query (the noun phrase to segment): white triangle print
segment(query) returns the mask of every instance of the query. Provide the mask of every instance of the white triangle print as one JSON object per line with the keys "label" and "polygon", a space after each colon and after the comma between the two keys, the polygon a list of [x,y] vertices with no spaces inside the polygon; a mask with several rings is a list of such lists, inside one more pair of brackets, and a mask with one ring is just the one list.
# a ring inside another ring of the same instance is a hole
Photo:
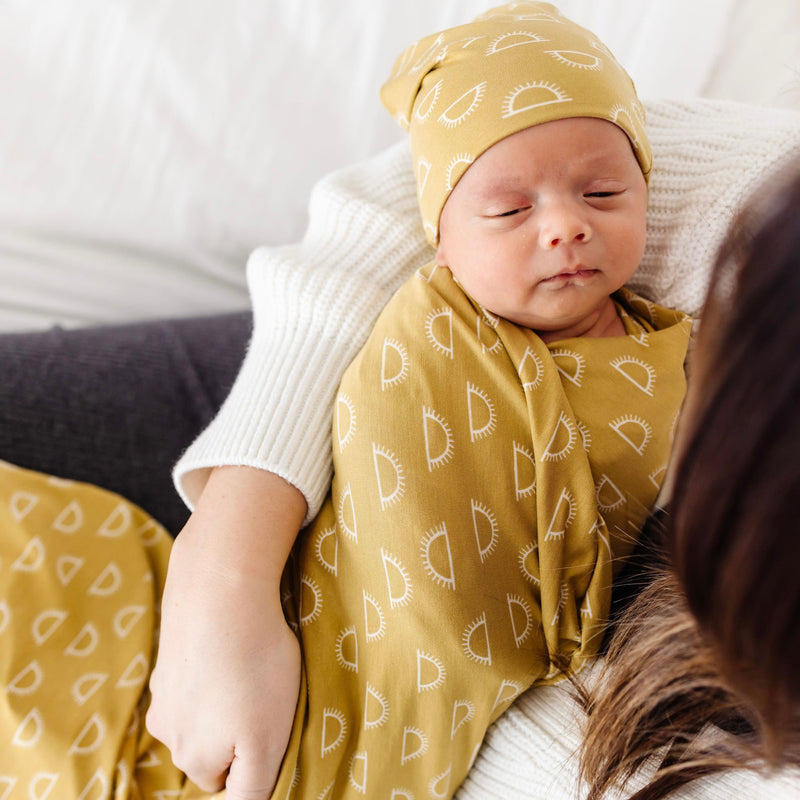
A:
{"label": "white triangle print", "polygon": [[11,515],[16,522],[19,522],[27,516],[38,503],[40,499],[38,495],[20,490],[13,493],[9,501],[9,508]]}
{"label": "white triangle print", "polygon": [[35,658],[13,678],[6,688],[6,692],[11,695],[22,696],[32,694],[39,689],[43,681],[44,675],[41,667]]}
{"label": "white triangle print", "polygon": [[75,532],[82,526],[84,519],[83,509],[77,501],[73,499],[61,511],[52,524],[52,528],[62,533],[71,534]]}
{"label": "white triangle print", "polygon": [[122,583],[122,572],[115,562],[109,562],[107,565],[97,577],[87,591],[88,595],[103,596],[110,596],[116,593],[119,589]]}
{"label": "white triangle print", "polygon": [[102,768],[99,768],[92,777],[76,800],[104,800],[108,797],[110,788],[110,782],[108,777]]}
{"label": "white triangle print", "polygon": [[28,785],[28,795],[31,800],[47,800],[50,796],[60,776],[58,773],[50,773],[38,772],[31,780]]}
{"label": "white triangle print", "polygon": [[87,673],[75,681],[71,689],[71,694],[77,705],[81,706],[85,704],[87,700],[91,698],[107,680],[109,676],[108,673]]}
{"label": "white triangle print", "polygon": [[106,727],[105,723],[98,713],[94,713],[80,731],[68,750],[69,756],[84,756],[94,752],[102,745],[106,732]]}
{"label": "white triangle print", "polygon": [[97,532],[98,536],[113,538],[118,537],[126,533],[131,524],[132,517],[132,513],[130,508],[127,504],[120,502],[111,513],[107,519],[103,522]]}
{"label": "white triangle print", "polygon": [[72,656],[83,657],[87,656],[94,652],[99,641],[99,634],[96,628],[91,622],[87,622],[73,640],[69,643],[65,649],[65,654]]}
{"label": "white triangle print", "polygon": [[12,792],[18,781],[17,777],[6,775],[0,775],[0,800],[8,800]]}
{"label": "white triangle print", "polygon": [[34,536],[27,544],[20,556],[15,560],[11,566],[12,570],[23,572],[33,572],[38,570],[44,562],[46,550],[42,541],[38,536]]}
{"label": "white triangle print", "polygon": [[143,653],[139,653],[131,661],[116,684],[116,688],[127,688],[143,684],[147,679],[149,671],[149,665],[148,660]]}
{"label": "white triangle print", "polygon": [[56,573],[62,586],[67,586],[79,570],[85,564],[85,559],[81,557],[69,555],[61,555],[56,562]]}
{"label": "white triangle print", "polygon": [[26,716],[18,726],[11,741],[13,746],[28,748],[34,747],[40,741],[44,728],[44,720],[38,708],[34,707]]}
{"label": "white triangle print", "polygon": [[[68,611],[60,609],[49,609],[40,613],[33,622],[31,628],[33,638],[36,644],[40,646],[54,633],[68,616]],[[2,630],[2,626],[0,626],[0,631]]]}
{"label": "white triangle print", "polygon": [[136,624],[145,614],[148,610],[148,607],[144,605],[131,605],[123,608],[118,611],[114,618],[113,625],[113,630],[120,639],[126,638]]}

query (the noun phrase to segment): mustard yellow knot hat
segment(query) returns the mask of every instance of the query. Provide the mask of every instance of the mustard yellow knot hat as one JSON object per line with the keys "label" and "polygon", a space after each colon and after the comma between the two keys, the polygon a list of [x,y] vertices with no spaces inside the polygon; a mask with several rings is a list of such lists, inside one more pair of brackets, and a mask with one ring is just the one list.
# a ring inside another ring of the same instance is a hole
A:
{"label": "mustard yellow knot hat", "polygon": [[552,120],[573,117],[590,117],[608,120],[619,126],[629,138],[645,179],[649,178],[652,156],[645,130],[644,110],[631,79],[607,48],[595,35],[563,16],[552,4],[537,2],[516,2],[494,8],[470,23],[427,36],[405,50],[396,61],[391,76],[381,89],[381,102],[409,134],[417,185],[419,203],[428,240],[437,245],[439,216],[450,192],[471,163],[492,145],[517,131]]}

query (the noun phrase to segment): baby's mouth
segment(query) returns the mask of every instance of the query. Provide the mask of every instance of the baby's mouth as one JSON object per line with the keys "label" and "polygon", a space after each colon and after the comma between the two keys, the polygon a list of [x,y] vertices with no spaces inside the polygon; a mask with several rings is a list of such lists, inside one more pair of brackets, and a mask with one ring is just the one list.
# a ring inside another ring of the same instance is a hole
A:
{"label": "baby's mouth", "polygon": [[581,267],[573,270],[567,270],[549,277],[542,280],[542,283],[552,283],[567,282],[573,280],[579,282],[590,278],[598,272],[599,270]]}

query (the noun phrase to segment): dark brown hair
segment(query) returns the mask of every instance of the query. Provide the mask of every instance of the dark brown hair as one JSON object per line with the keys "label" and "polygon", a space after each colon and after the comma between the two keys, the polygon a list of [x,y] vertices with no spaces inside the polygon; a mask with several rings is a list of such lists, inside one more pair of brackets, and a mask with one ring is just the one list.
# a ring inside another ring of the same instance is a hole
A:
{"label": "dark brown hair", "polygon": [[664,526],[664,560],[647,589],[636,599],[614,633],[598,688],[585,697],[589,714],[582,765],[591,800],[601,797],[611,786],[622,784],[650,759],[659,764],[648,785],[631,796],[639,800],[655,800],[692,779],[733,766],[800,762],[800,371],[800,169],[792,181],[751,203],[739,217],[717,258],[701,326],[669,510]]}

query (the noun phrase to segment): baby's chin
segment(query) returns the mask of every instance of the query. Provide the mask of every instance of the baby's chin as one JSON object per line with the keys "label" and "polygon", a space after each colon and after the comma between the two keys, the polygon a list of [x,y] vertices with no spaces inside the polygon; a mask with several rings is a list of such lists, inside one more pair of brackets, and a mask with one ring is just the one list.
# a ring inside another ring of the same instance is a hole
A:
{"label": "baby's chin", "polygon": [[497,313],[487,309],[491,313],[512,323],[532,330],[539,335],[542,340],[548,343],[554,341],[571,338],[620,335],[621,323],[613,300],[610,296],[602,298],[598,303],[579,304],[573,309],[561,307],[548,313],[526,313],[522,311],[514,311],[506,313]]}

